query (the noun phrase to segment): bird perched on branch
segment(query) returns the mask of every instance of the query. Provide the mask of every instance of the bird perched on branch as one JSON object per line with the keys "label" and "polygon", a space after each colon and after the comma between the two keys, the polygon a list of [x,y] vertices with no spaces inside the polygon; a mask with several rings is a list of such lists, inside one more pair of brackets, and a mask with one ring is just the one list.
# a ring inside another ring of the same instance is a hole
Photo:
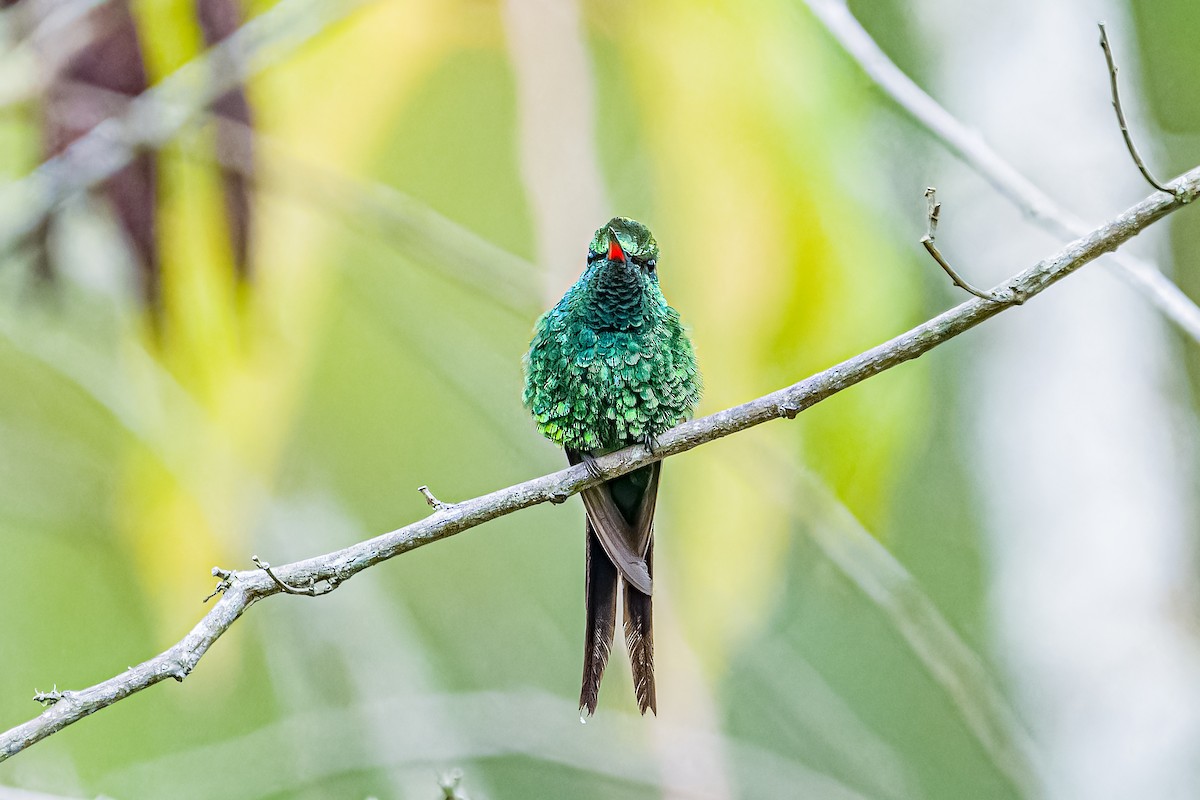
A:
{"label": "bird perched on branch", "polygon": [[[555,306],[538,320],[526,363],[525,401],[543,434],[565,449],[569,462],[591,464],[594,457],[638,442],[653,450],[658,435],[690,416],[702,390],[692,346],[677,315],[660,290],[657,271],[658,245],[646,226],[629,218],[615,217],[597,231],[590,245],[583,274]],[[656,711],[653,659],[652,604],[653,524],[661,461],[582,492],[586,515],[586,634],[580,710],[593,714],[614,634],[619,590],[624,599],[624,624],[637,701],[641,712]]]}

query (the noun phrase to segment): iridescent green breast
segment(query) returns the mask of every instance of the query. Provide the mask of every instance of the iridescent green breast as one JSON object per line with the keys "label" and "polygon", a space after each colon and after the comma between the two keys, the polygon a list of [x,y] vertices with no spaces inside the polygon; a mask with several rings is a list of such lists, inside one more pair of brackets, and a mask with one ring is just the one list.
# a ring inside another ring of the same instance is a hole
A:
{"label": "iridescent green breast", "polygon": [[690,416],[700,396],[701,383],[692,348],[675,311],[668,305],[654,283],[653,291],[643,291],[636,297],[605,289],[586,275],[537,324],[526,362],[525,404],[531,409],[540,431],[557,444],[586,452],[615,449],[659,434]]}

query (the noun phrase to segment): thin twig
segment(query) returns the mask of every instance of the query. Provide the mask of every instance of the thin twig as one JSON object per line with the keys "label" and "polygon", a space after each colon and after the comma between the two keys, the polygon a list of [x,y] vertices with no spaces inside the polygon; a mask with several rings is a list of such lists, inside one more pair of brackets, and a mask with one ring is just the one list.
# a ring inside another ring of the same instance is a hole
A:
{"label": "thin twig", "polygon": [[280,591],[289,594],[315,597],[327,594],[337,588],[340,581],[335,575],[321,578],[327,585],[323,588],[318,588],[319,581],[311,581],[308,586],[303,587],[290,585],[276,575],[269,563],[260,560],[258,556],[253,555],[251,561],[270,577]]}
{"label": "thin twig", "polygon": [[447,510],[453,507],[453,504],[444,503],[435,497],[426,485],[418,486],[418,491],[423,495],[429,505],[436,511],[440,511]]}
{"label": "thin twig", "polygon": [[[69,702],[58,702],[33,719],[0,735],[0,762],[89,715],[168,678],[183,680],[220,636],[256,601],[285,591],[280,585],[313,586],[322,581],[342,583],[361,571],[416,548],[449,537],[504,515],[575,493],[644,466],[775,419],[789,417],[879,373],[916,358],[1011,307],[975,297],[897,337],[793,385],[735,407],[679,425],[661,435],[653,454],[639,444],[596,458],[597,477],[578,465],[453,505],[451,509],[346,548],[273,569],[271,575],[260,569],[229,574],[229,584],[215,604],[186,637],[168,650],[101,683],[71,693]],[[1160,219],[1186,205],[1174,194],[1155,193],[1099,228],[1065,246],[1061,251],[1014,276],[1005,285],[1030,298],[1107,252],[1112,251]],[[1172,187],[1190,194],[1200,192],[1199,166],[1172,182]]]}
{"label": "thin twig", "polygon": [[920,242],[935,261],[951,279],[953,283],[976,297],[996,303],[1020,304],[1025,301],[1014,293],[1004,297],[995,292],[980,290],[967,281],[949,264],[935,244],[936,230],[940,215],[941,204],[936,201],[936,188],[928,187],[925,192],[928,205],[928,223],[927,232]]}
{"label": "thin twig", "polygon": [[[884,92],[953,154],[989,182],[996,191],[1019,209],[1040,227],[1064,242],[1086,234],[1091,227],[1078,217],[1062,208],[988,145],[984,139],[953,116],[898,68],[851,14],[844,0],[803,0],[810,10],[845,51]],[[1195,341],[1200,343],[1200,308],[1153,264],[1128,254],[1114,254],[1109,259],[1120,275],[1168,319]]]}
{"label": "thin twig", "polygon": [[1117,75],[1118,71],[1107,35],[1104,22],[1099,22],[1100,38],[1100,45],[1105,55],[1111,84],[1112,104],[1116,114],[1120,129],[1129,153],[1142,176],[1152,186],[1160,191],[1170,191],[1165,185],[1155,178],[1143,161],[1131,137],[1123,110],[1119,92]]}
{"label": "thin twig", "polygon": [[204,598],[203,603],[206,603],[214,597],[229,589],[234,575],[232,571],[225,570],[219,567],[213,567],[212,572],[213,576],[221,579],[211,594]]}
{"label": "thin twig", "polygon": [[50,692],[45,692],[35,689],[33,700],[46,707],[51,706],[60,701],[69,697],[70,693],[57,690],[56,684]]}

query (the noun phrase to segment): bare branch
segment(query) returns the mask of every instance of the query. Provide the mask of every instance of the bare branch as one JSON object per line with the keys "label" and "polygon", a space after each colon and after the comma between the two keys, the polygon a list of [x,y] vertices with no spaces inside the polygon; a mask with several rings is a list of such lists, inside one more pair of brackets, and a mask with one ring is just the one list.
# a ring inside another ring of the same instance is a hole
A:
{"label": "bare branch", "polygon": [[[319,587],[318,581],[311,581],[306,587],[293,586],[280,579],[275,573],[269,563],[261,560],[255,554],[250,560],[270,577],[280,591],[289,594],[315,597],[327,594],[337,588],[340,582],[337,576],[332,576],[323,579],[327,586]],[[209,595],[204,602],[208,601],[214,595]],[[221,568],[214,568],[215,573]]]}
{"label": "bare branch", "polygon": [[231,571],[225,570],[219,567],[213,567],[212,572],[214,577],[220,578],[219,582],[212,592],[202,600],[203,603],[207,603],[213,598],[230,588],[231,582],[233,575]]}
{"label": "bare branch", "polygon": [[423,495],[429,505],[436,511],[440,511],[447,510],[453,507],[453,504],[448,504],[441,501],[436,498],[429,489],[428,486],[423,485],[418,487],[418,491]]}
{"label": "bare branch", "polygon": [[[1091,228],[1084,221],[1062,208],[992,149],[978,133],[968,128],[948,112],[895,65],[852,15],[843,0],[803,0],[810,10],[848,54],[878,86],[953,154],[988,181],[997,192],[1018,208],[1040,227],[1065,242],[1083,235]],[[1127,254],[1117,254],[1110,257],[1119,274],[1166,317],[1195,341],[1200,342],[1200,308],[1153,264]]]}
{"label": "bare branch", "polygon": [[1106,32],[1105,23],[1101,22],[1097,24],[1100,31],[1100,45],[1104,53],[1109,73],[1113,106],[1125,144],[1138,170],[1149,184],[1160,191],[1169,191],[1163,184],[1154,177],[1145,164],[1133,141],[1126,122],[1120,98],[1117,76],[1118,68],[1115,62]]}
{"label": "bare branch", "polygon": [[928,223],[927,232],[920,242],[935,261],[951,279],[953,283],[976,297],[996,303],[1017,304],[1023,303],[1024,299],[1010,292],[1006,297],[994,292],[988,292],[978,289],[968,282],[949,264],[935,244],[936,230],[940,215],[941,204],[936,201],[936,188],[928,187],[925,192],[928,205]]}
{"label": "bare branch", "polygon": [[[552,502],[657,461],[778,418],[789,418],[823,400],[874,375],[916,358],[1012,306],[974,298],[880,345],[795,384],[746,403],[675,427],[661,435],[653,452],[639,444],[594,459],[595,476],[581,464],[453,505],[407,526],[340,550],[272,569],[213,573],[227,584],[216,603],[184,639],[161,654],[95,686],[65,694],[39,716],[0,735],[0,762],[91,714],[169,677],[182,681],[214,643],[255,601],[286,591],[280,586],[314,587],[323,582],[340,584],[363,570],[421,546],[458,534],[498,517],[545,502]],[[1155,193],[1099,228],[1074,241],[1054,255],[1012,277],[1001,289],[1030,298],[1107,252],[1112,251],[1161,218],[1185,206],[1178,196],[1200,193],[1199,166],[1171,183],[1172,194]]]}
{"label": "bare branch", "polygon": [[67,697],[70,693],[58,691],[56,686],[49,692],[45,692],[35,689],[33,700],[44,706],[50,706]]}

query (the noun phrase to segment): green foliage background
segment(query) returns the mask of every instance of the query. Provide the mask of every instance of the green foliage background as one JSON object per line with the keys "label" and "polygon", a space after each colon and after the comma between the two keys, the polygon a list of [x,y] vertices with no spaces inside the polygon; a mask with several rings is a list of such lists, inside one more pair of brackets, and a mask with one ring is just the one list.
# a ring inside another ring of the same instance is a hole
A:
{"label": "green foliage background", "polygon": [[[20,253],[0,256],[0,706],[3,729],[33,717],[32,688],[88,686],[175,643],[203,613],[211,566],[247,567],[251,553],[285,563],[401,526],[428,512],[414,487],[428,483],[443,500],[466,498],[561,467],[562,455],[538,438],[520,403],[520,359],[544,297],[518,155],[517,90],[497,4],[406,0],[371,5],[250,84],[258,131],[268,139],[256,203],[255,280],[246,288],[233,281],[208,127],[194,128],[169,148],[161,166],[160,238],[165,253],[166,323],[156,335],[119,283],[124,257],[111,223],[82,208],[63,251],[80,266],[52,289],[35,285]],[[1006,696],[988,644],[988,569],[961,422],[960,364],[973,352],[970,336],[821,404],[792,424],[774,423],[669,462],[660,509],[659,718],[637,719],[623,656],[613,657],[596,719],[581,727],[575,713],[583,614],[581,506],[535,507],[375,568],[320,601],[278,597],[252,609],[181,685],[164,685],[125,701],[0,765],[0,783],[82,797],[437,797],[437,771],[461,768],[471,797],[653,797],[697,792],[738,796],[1015,797],[1031,767],[983,744],[967,719],[986,692]],[[662,3],[588,2],[582,8],[597,105],[595,154],[617,212],[644,218],[661,242],[664,291],[691,327],[708,388],[700,413],[709,413],[783,386],[886,339],[957,300],[915,247],[922,206],[886,180],[891,160],[936,152],[831,43],[799,2]],[[1194,83],[1168,77],[1200,69],[1197,49],[1161,43],[1200,24],[1193,2],[1131,4],[1144,42],[1146,87],[1177,168],[1194,163],[1198,129]],[[464,229],[450,252],[406,232],[399,221],[326,188],[330,172],[392,187]],[[137,2],[151,72],[160,77],[198,52],[197,26],[187,2]],[[918,80],[927,42],[905,22],[904,3],[854,3],[854,12]],[[20,176],[38,160],[34,116],[9,110],[0,120],[2,174]],[[966,664],[967,700],[949,693],[934,664]],[[1176,259],[1194,267],[1195,254],[1180,223]],[[931,654],[913,646],[924,636],[941,643]]]}

